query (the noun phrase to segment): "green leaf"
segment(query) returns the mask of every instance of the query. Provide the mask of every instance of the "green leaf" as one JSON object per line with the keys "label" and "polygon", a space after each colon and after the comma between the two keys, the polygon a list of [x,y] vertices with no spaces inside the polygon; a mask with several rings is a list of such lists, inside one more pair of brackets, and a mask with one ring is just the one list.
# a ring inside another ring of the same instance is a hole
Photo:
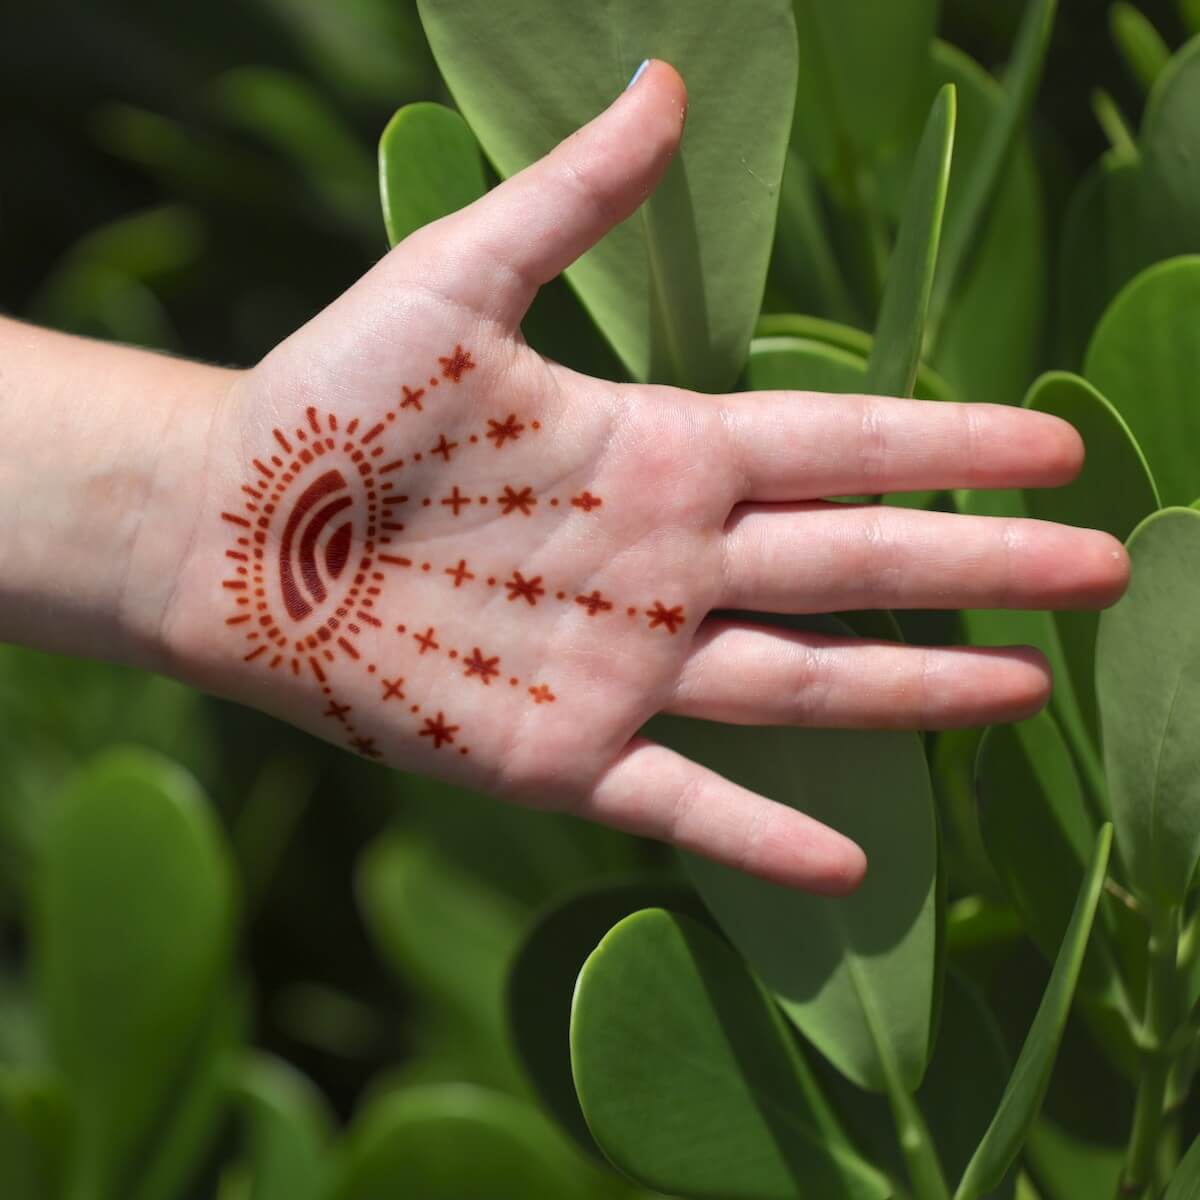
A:
{"label": "green leaf", "polygon": [[1200,1200],[1200,1136],[1192,1144],[1171,1179],[1164,1200]]}
{"label": "green leaf", "polygon": [[964,1173],[955,1194],[955,1200],[978,1200],[998,1186],[1021,1150],[1038,1115],[1047,1088],[1069,1012],[1102,889],[1112,843],[1112,826],[1106,824],[1100,829],[1076,904],[1041,1002],[994,1117]]}
{"label": "green leaf", "polygon": [[326,1195],[326,1177],[330,1164],[326,1156],[331,1130],[331,1117],[322,1096],[308,1079],[284,1061],[261,1053],[247,1054],[234,1072],[233,1089],[244,1110],[248,1136],[247,1157],[250,1183],[247,1200],[319,1200]]}
{"label": "green leaf", "polygon": [[[873,339],[871,334],[848,325],[807,315],[792,313],[769,313],[762,315],[756,325],[755,340],[752,344],[751,357],[760,340],[780,338],[795,338],[809,342],[817,342],[845,351],[862,360],[864,366],[872,351]],[[956,399],[948,384],[926,364],[920,363],[914,393],[918,398],[940,400]]]}
{"label": "green leaf", "polygon": [[572,998],[577,977],[585,961],[609,929],[631,913],[653,907],[682,912],[704,921],[706,912],[692,888],[662,880],[644,879],[590,885],[544,911],[528,930],[509,971],[506,1006],[510,1031],[518,1055],[540,1100],[561,1125],[587,1152],[598,1153],[578,1102],[567,1053]]}
{"label": "green leaf", "polygon": [[630,916],[613,928],[586,962],[577,982],[570,1031],[571,1059],[580,1101],[595,1140],[622,1171],[656,1191],[726,1200],[793,1200],[798,1194],[834,1198],[891,1196],[889,1181],[857,1156],[844,1138],[777,1010],[731,948],[721,939],[688,918],[652,908]]}
{"label": "green leaf", "polygon": [[[1030,937],[1052,963],[1068,926],[1094,840],[1096,823],[1088,808],[1069,750],[1050,714],[1043,712],[1019,724],[990,727],[981,744],[977,766],[982,831],[991,862],[1023,920]],[[1134,1018],[1107,941],[1098,936],[1084,962],[1082,984]]]}
{"label": "green leaf", "polygon": [[1143,168],[1138,233],[1144,248],[1144,264],[1173,255],[1200,252],[1200,125],[1194,116],[1200,107],[1200,35],[1186,44],[1162,70],[1149,96],[1143,118],[1140,143]]}
{"label": "green leaf", "polygon": [[513,1084],[517,1077],[505,1026],[503,1000],[508,964],[521,938],[523,908],[459,868],[424,839],[398,831],[381,837],[364,854],[357,873],[358,902],[374,940],[399,977],[416,983],[432,1001],[465,1024],[485,1060],[478,1064],[482,1080]]}
{"label": "green leaf", "polygon": [[1036,92],[1054,20],[1058,0],[1028,0],[1005,78],[1002,99],[995,105],[968,174],[962,184],[961,196],[947,213],[943,250],[930,302],[929,322],[932,340],[936,343],[939,329],[971,255],[976,250],[987,215]]}
{"label": "green leaf", "polygon": [[792,140],[802,157],[823,174],[843,180],[878,155],[898,136],[915,111],[920,115],[921,66],[935,31],[939,5],[933,0],[915,0],[900,7],[891,0],[853,0],[833,5],[819,0],[794,0],[800,59]]}
{"label": "green leaf", "polygon": [[36,953],[39,986],[55,1063],[67,1080],[75,1102],[79,1151],[75,1184],[80,1196],[105,1196],[134,1161],[152,1120],[172,1093],[173,1073],[182,1065],[228,964],[234,921],[231,870],[215,822],[197,786],[179,767],[145,751],[123,750],[103,756],[82,773],[64,796],[46,837],[36,898]]}
{"label": "green leaf", "polygon": [[[752,20],[722,0],[696,0],[682,21],[672,0],[619,0],[603,5],[564,5],[555,0],[529,0],[515,9],[486,0],[419,1],[426,34],[451,92],[492,163],[506,178],[541,156],[617,97],[644,57],[659,57],[677,67],[691,88],[687,127],[682,147],[651,200],[567,271],[567,278],[634,377],[718,391],[731,386],[742,366],[764,286],[796,84],[796,34],[788,0],[760,0]],[[754,63],[730,89],[730,62]]]}
{"label": "green leaf", "polygon": [[[1107,531],[1123,542],[1143,518],[1159,507],[1158,493],[1143,454],[1121,415],[1085,380],[1064,372],[1052,372],[1037,379],[1026,398],[1024,407],[1057,416],[1075,426],[1085,443],[1086,455],[1083,470],[1072,483],[1052,489],[1026,489],[1023,494],[1026,511],[1034,518]],[[1094,746],[1099,746],[1099,719],[1095,696],[1094,668],[1096,632],[1099,618],[1095,612],[1064,612],[1053,614],[1076,699]]]}
{"label": "green leaf", "polygon": [[1152,23],[1136,8],[1123,0],[1118,0],[1109,8],[1109,26],[1113,42],[1135,78],[1148,91],[1166,66],[1171,56],[1170,49]]}
{"label": "green leaf", "polygon": [[1097,88],[1092,91],[1091,98],[1093,114],[1108,140],[1112,149],[1121,157],[1130,160],[1136,160],[1138,153],[1135,134],[1115,99],[1105,89]]}
{"label": "green leaf", "polygon": [[849,898],[829,899],[771,884],[703,859],[687,856],[688,869],[713,915],[800,1030],[849,1078],[866,1089],[884,1091],[892,1080],[912,1092],[919,1084],[927,1061],[934,986],[936,837],[930,781],[919,737],[907,733],[782,729],[743,729],[694,721],[674,721],[658,730],[676,748],[742,786],[810,814],[860,843],[870,862],[865,882]]}
{"label": "green leaf", "polygon": [[954,139],[956,96],[953,84],[942,87],[929,113],[908,186],[908,196],[891,261],[867,370],[866,390],[876,395],[912,396],[921,355],[926,315],[936,267]]}
{"label": "green leaf", "polygon": [[378,152],[380,193],[389,245],[396,245],[414,231],[472,203],[488,190],[482,154],[472,131],[456,111],[432,102],[417,102],[397,110],[380,137]]}
{"label": "green leaf", "polygon": [[305,78],[275,69],[259,67],[239,67],[221,74],[211,87],[216,107],[230,122],[253,133],[284,156],[303,174],[318,197],[347,224],[367,232],[374,227],[374,190],[371,158],[349,125]]}
{"label": "green leaf", "polygon": [[0,1067],[0,1194],[8,1200],[59,1200],[71,1149],[71,1115],[69,1101],[58,1078],[40,1073],[11,1071]]}
{"label": "green leaf", "polygon": [[1200,627],[1194,619],[1200,597],[1200,511],[1172,507],[1150,516],[1135,531],[1127,543],[1134,567],[1131,584],[1124,598],[1101,617],[1097,649],[1097,684],[1113,818],[1119,832],[1121,853],[1133,889],[1154,908],[1183,901],[1200,859],[1200,813],[1195,732],[1200,714]]}
{"label": "green leaf", "polygon": [[1047,1200],[1093,1200],[1097,1197],[1116,1196],[1124,1158],[1124,1147],[1088,1141],[1078,1137],[1043,1117],[1035,1125],[1028,1140],[1025,1157]]}
{"label": "green leaf", "polygon": [[1200,255],[1163,262],[1142,272],[1120,292],[1100,321],[1088,349],[1085,374],[1121,414],[1143,451],[1164,505],[1188,505],[1200,489],[1200,464],[1192,448],[1200,443],[1200,409],[1194,402],[1195,381],[1200,375],[1200,341],[1195,336],[1196,317],[1200,310]]}
{"label": "green leaf", "polygon": [[588,1200],[587,1179],[546,1121],[530,1105],[505,1095],[469,1085],[447,1084],[405,1089],[381,1096],[356,1120],[339,1162],[332,1200],[393,1200],[402,1195],[426,1200],[527,1200],[536,1197]]}

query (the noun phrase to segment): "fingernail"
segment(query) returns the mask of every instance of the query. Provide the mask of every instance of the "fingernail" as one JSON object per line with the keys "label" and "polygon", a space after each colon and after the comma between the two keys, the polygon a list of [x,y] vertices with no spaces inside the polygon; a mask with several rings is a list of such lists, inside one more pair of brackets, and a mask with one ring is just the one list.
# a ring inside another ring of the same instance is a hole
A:
{"label": "fingernail", "polygon": [[638,81],[652,60],[648,58],[642,61],[626,86],[626,91],[633,87]]}

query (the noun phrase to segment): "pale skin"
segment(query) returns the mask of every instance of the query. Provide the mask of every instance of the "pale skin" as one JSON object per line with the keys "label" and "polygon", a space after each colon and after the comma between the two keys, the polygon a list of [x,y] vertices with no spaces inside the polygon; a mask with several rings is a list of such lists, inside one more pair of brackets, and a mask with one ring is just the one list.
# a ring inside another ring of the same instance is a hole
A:
{"label": "pale skin", "polygon": [[1044,705],[1052,682],[1045,661],[1031,648],[928,648],[787,632],[714,612],[812,613],[865,608],[1086,608],[1114,603],[1129,578],[1125,550],[1107,534],[1048,524],[829,502],[828,497],[932,488],[1055,487],[1078,473],[1084,448],[1072,427],[1046,415],[993,406],[797,393],[713,396],[591,379],[540,358],[519,335],[532,295],[643,201],[666,168],[682,133],[687,93],[672,67],[655,61],[611,107],[548,156],[468,208],[412,235],[331,305],[250,370],[224,370],[0,322],[0,413],[7,442],[0,458],[0,638],[48,649],[133,662],[265,710],[379,761],[661,839],[786,885],[837,895],[854,888],[868,867],[858,846],[787,806],[748,792],[638,733],[659,711],[741,724],[943,729],[1019,719]]}

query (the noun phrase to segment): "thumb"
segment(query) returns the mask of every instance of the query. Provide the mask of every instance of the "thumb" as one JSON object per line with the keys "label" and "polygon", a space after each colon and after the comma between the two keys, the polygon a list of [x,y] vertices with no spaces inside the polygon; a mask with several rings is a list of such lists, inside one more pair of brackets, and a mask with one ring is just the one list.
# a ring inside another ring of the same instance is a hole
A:
{"label": "thumb", "polygon": [[670,64],[650,59],[623,93],[605,111],[563,141],[555,149],[438,226],[454,248],[444,263],[451,277],[440,280],[440,291],[477,312],[486,313],[516,328],[539,287],[548,282],[636,210],[658,184],[678,146],[686,114],[687,96],[683,80]]}

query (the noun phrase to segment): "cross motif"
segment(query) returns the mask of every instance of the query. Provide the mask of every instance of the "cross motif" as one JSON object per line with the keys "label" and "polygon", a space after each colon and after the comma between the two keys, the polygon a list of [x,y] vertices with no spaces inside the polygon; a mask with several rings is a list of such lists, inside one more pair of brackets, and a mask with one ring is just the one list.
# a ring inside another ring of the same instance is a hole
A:
{"label": "cross motif", "polygon": [[454,743],[454,734],[459,730],[459,725],[446,725],[443,712],[439,711],[434,719],[426,718],[423,726],[418,736],[431,738],[434,749],[440,749],[443,743]]}
{"label": "cross motif", "polygon": [[382,700],[385,702],[392,698],[401,700],[405,699],[405,693],[401,690],[404,682],[404,678],[398,677],[395,681],[390,681],[385,678],[381,680],[383,688],[383,693]]}
{"label": "cross motif", "polygon": [[442,504],[453,508],[454,517],[458,517],[460,507],[472,503],[471,497],[461,496],[457,484],[453,487],[451,495],[441,499]]}
{"label": "cross motif", "polygon": [[404,394],[404,398],[400,406],[401,410],[410,407],[415,407],[419,413],[424,410],[421,402],[421,397],[424,396],[426,389],[420,388],[413,390],[402,384],[402,390]]}
{"label": "cross motif", "polygon": [[382,758],[380,751],[375,747],[375,738],[363,737],[359,736],[352,739],[350,743],[351,748],[357,751],[364,756],[370,758]]}
{"label": "cross motif", "polygon": [[497,497],[497,503],[502,506],[502,515],[508,515],[518,510],[525,516],[531,516],[533,506],[537,504],[537,499],[533,495],[531,486],[526,486],[518,493],[509,485],[505,485],[504,494]]}
{"label": "cross motif", "polygon": [[601,498],[594,496],[586,490],[578,496],[572,498],[570,503],[574,506],[581,509],[585,512],[590,512],[595,508],[601,506],[603,502]]}
{"label": "cross motif", "polygon": [[586,608],[588,617],[594,617],[598,612],[611,610],[613,606],[611,602],[605,600],[599,590],[594,590],[589,596],[578,595],[575,599],[576,603]]}
{"label": "cross motif", "polygon": [[321,715],[334,718],[345,725],[346,716],[351,710],[352,706],[348,704],[342,705],[331,699],[329,703],[329,708]]}
{"label": "cross motif", "polygon": [[460,381],[464,372],[473,369],[476,365],[472,359],[469,351],[464,351],[461,345],[457,343],[451,356],[439,357],[439,362],[443,368],[442,374],[444,378],[452,379],[456,383]]}
{"label": "cross motif", "polygon": [[536,605],[538,597],[545,594],[545,590],[541,585],[542,579],[540,575],[527,581],[519,571],[513,571],[513,580],[505,582],[505,586],[509,591],[508,601],[513,601],[524,598],[531,607]]}
{"label": "cross motif", "polygon": [[458,565],[453,568],[445,568],[444,573],[454,578],[455,584],[455,589],[459,588],[464,581],[474,579],[475,575],[468,570],[464,559],[460,559]]}
{"label": "cross motif", "polygon": [[541,684],[527,688],[533,699],[536,704],[554,702],[556,698],[547,685]]}
{"label": "cross motif", "polygon": [[448,442],[444,433],[440,437],[439,443],[430,449],[429,454],[441,454],[447,464],[451,459],[451,451],[458,447],[459,443],[455,442]]}
{"label": "cross motif", "polygon": [[414,639],[419,643],[421,648],[419,652],[422,657],[427,650],[436,650],[440,648],[436,640],[434,627],[430,627],[425,634],[414,634]]}
{"label": "cross motif", "polygon": [[479,676],[482,683],[486,685],[490,685],[491,678],[498,675],[499,671],[496,664],[500,661],[499,656],[485,659],[479,647],[475,647],[471,655],[463,659],[466,677]]}
{"label": "cross motif", "polygon": [[493,439],[498,450],[507,440],[517,440],[525,428],[523,424],[516,423],[516,413],[510,413],[503,423],[489,418],[488,422],[491,427],[486,434],[486,438]]}

